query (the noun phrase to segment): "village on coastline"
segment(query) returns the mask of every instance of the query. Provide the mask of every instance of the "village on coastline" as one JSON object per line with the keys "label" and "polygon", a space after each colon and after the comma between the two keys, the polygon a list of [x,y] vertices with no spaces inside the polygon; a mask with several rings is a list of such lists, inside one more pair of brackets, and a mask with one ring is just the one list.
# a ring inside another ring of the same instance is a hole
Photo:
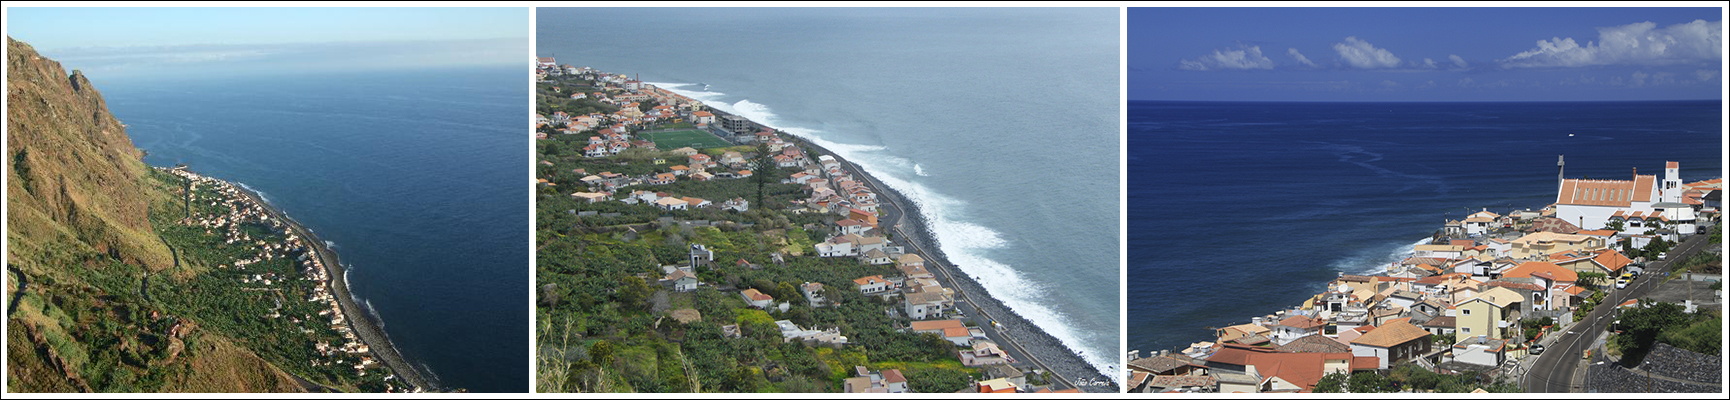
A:
{"label": "village on coastline", "polygon": [[[1610,315],[1629,307],[1649,307],[1664,301],[1629,293],[1653,290],[1646,280],[1664,281],[1678,258],[1664,253],[1685,240],[1703,241],[1721,217],[1721,178],[1683,184],[1677,162],[1668,162],[1663,177],[1633,173],[1630,179],[1565,179],[1558,173],[1555,203],[1540,210],[1510,210],[1506,215],[1484,209],[1446,222],[1431,239],[1414,245],[1409,256],[1372,275],[1341,275],[1302,304],[1250,319],[1247,323],[1217,328],[1214,340],[1194,343],[1183,349],[1127,352],[1129,392],[1179,393],[1342,392],[1363,382],[1382,382],[1396,369],[1400,375],[1466,376],[1459,391],[1527,391],[1525,387],[1567,389],[1600,392],[1652,390],[1652,371],[1707,369],[1696,376],[1659,377],[1667,391],[1721,392],[1719,355],[1694,353],[1662,344],[1647,357],[1643,373],[1597,362],[1585,373],[1541,374],[1540,354],[1571,371],[1586,357],[1605,361],[1603,324],[1614,318],[1586,318],[1597,304],[1619,298]],[[1694,299],[1669,300],[1690,315],[1703,306],[1721,313],[1720,291],[1703,291]],[[1368,391],[1417,391],[1367,383]],[[1704,253],[1718,257],[1716,243]],[[1584,344],[1555,345],[1565,339]],[[1660,262],[1664,268],[1643,272]]]}
{"label": "village on coastline", "polygon": [[[362,316],[349,316],[340,304],[332,278],[332,269],[316,247],[324,246],[300,235],[290,226],[295,222],[283,220],[240,187],[227,181],[197,174],[182,166],[171,168],[156,167],[184,180],[186,215],[180,223],[201,230],[208,235],[219,235],[225,245],[251,248],[250,256],[234,259],[231,263],[214,266],[224,274],[238,276],[243,291],[276,293],[271,313],[255,317],[276,320],[286,320],[314,339],[313,348],[321,358],[304,360],[313,367],[348,369],[361,380],[378,379],[386,392],[419,392],[423,389],[401,379],[375,356],[375,350],[359,336],[353,326]],[[316,314],[285,313],[284,301],[321,304]],[[290,270],[274,270],[263,264],[272,261],[283,261],[298,267],[299,274],[292,274]],[[302,298],[283,294],[295,292],[297,284],[310,284],[310,291]],[[254,235],[247,231],[264,227],[266,235],[280,235],[280,239]],[[215,213],[200,212],[199,209],[215,209]]]}
{"label": "village on coastline", "polygon": [[[652,160],[663,171],[631,176],[609,171],[574,170],[584,187],[571,188],[568,195],[585,203],[649,204],[666,211],[712,209],[743,213],[755,206],[747,198],[703,199],[700,193],[672,193],[654,188],[676,182],[752,178],[760,167],[800,169],[778,183],[801,185],[806,196],[774,207],[788,214],[834,215],[836,219],[821,239],[802,251],[772,253],[768,267],[784,265],[787,257],[854,259],[865,265],[892,267],[900,274],[859,276],[846,287],[837,289],[814,281],[797,284],[798,299],[778,298],[758,290],[726,287],[752,308],[786,313],[795,303],[814,308],[831,306],[832,290],[847,290],[897,306],[884,311],[908,323],[899,330],[909,335],[932,334],[955,345],[954,359],[982,376],[960,392],[1001,393],[1028,392],[1079,392],[1075,387],[1063,388],[1039,382],[1039,366],[1019,359],[997,342],[1003,334],[989,329],[996,321],[969,318],[957,305],[957,291],[944,286],[918,253],[892,237],[880,200],[869,184],[830,154],[811,157],[793,137],[743,117],[712,109],[701,102],[623,75],[558,64],[553,57],[536,58],[537,82],[553,82],[562,76],[593,82],[596,90],[569,94],[572,99],[588,99],[619,107],[617,112],[571,115],[561,112],[534,116],[538,139],[591,132],[581,153],[590,158],[613,157],[631,148],[661,149],[676,158]],[[686,261],[660,267],[664,275],[648,279],[670,292],[687,293],[719,284],[698,279],[698,271],[718,263],[713,252],[701,244],[691,244]],[[872,370],[859,364],[844,381],[841,391],[849,393],[912,393],[907,376],[897,369]],[[786,319],[775,321],[783,341],[838,348],[853,344],[837,327],[804,327]],[[713,147],[729,146],[716,157],[684,144],[688,138],[654,140],[668,126],[720,139]],[[694,310],[673,310],[671,316],[683,322],[699,319]],[[726,337],[740,337],[739,325],[722,326]],[[738,258],[737,264],[754,269],[766,267]],[[557,183],[543,177],[537,183],[544,187],[557,187]],[[754,147],[770,154],[729,149]],[[655,103],[645,111],[640,102]],[[584,210],[583,215],[608,216]]]}

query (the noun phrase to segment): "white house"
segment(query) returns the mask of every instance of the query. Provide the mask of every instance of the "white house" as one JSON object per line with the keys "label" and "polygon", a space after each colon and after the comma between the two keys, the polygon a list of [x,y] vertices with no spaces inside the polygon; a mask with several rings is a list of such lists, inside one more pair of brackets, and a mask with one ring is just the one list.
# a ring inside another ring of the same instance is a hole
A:
{"label": "white house", "polygon": [[662,279],[662,283],[671,286],[674,292],[688,292],[696,290],[699,286],[699,282],[695,275],[687,268],[679,268]]}
{"label": "white house", "polygon": [[831,257],[856,256],[858,253],[852,242],[847,240],[846,236],[838,236],[830,240],[814,245],[815,251],[819,257]]}
{"label": "white house", "polygon": [[886,280],[881,275],[873,275],[855,279],[854,282],[862,295],[870,295],[888,292],[896,288],[894,284]]}
{"label": "white house", "polygon": [[1274,335],[1272,339],[1276,345],[1283,345],[1302,337],[1319,333],[1322,327],[1326,325],[1326,321],[1305,316],[1299,315],[1294,315],[1283,320],[1272,328]]}
{"label": "white house", "polygon": [[1499,221],[1500,215],[1483,209],[1482,211],[1469,215],[1463,221],[1466,234],[1472,236],[1483,235],[1501,227]]}
{"label": "white house", "polygon": [[1465,363],[1487,366],[1500,366],[1506,359],[1506,339],[1493,339],[1480,335],[1466,338],[1453,346],[1454,360]]}
{"label": "white house", "polygon": [[754,288],[750,288],[740,292],[745,301],[753,307],[761,309],[767,309],[774,301],[773,297],[762,293]]}
{"label": "white house", "polygon": [[929,292],[920,292],[918,293],[909,293],[904,296],[904,311],[908,317],[917,320],[940,316],[943,314],[945,298],[939,293]]}
{"label": "white house", "polygon": [[664,197],[655,200],[654,204],[658,207],[664,210],[686,210],[689,204],[684,200],[673,197]]}
{"label": "white house", "polygon": [[801,293],[807,298],[809,306],[814,307],[821,307],[826,301],[822,294],[823,286],[821,283],[811,282],[806,282],[800,286]]}
{"label": "white house", "polygon": [[863,257],[863,261],[871,265],[887,265],[892,263],[893,261],[891,257],[881,249],[873,249],[864,253]]}

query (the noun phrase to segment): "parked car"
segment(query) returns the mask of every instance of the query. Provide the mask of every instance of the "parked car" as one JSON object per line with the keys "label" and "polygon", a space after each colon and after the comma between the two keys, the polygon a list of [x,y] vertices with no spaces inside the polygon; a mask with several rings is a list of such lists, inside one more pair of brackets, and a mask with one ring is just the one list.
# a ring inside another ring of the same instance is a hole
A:
{"label": "parked car", "polygon": [[1528,354],[1533,355],[1541,355],[1546,347],[1540,344],[1534,344],[1528,349]]}
{"label": "parked car", "polygon": [[1616,281],[1615,287],[1618,289],[1625,289],[1631,281],[1628,278],[1624,277],[1620,278]]}

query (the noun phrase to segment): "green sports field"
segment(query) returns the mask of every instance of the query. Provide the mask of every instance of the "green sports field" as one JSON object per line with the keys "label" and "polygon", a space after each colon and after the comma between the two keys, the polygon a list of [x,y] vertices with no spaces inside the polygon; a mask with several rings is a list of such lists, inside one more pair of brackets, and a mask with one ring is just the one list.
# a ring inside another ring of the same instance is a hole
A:
{"label": "green sports field", "polygon": [[651,141],[655,142],[658,149],[663,150],[669,150],[684,147],[691,147],[697,149],[732,146],[732,144],[712,134],[703,131],[690,129],[676,130],[638,133],[637,135]]}

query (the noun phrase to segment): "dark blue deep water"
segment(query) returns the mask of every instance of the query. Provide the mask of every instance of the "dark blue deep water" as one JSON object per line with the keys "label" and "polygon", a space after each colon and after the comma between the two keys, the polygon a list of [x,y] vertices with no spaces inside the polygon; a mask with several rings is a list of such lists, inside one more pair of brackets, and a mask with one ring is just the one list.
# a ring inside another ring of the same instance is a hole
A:
{"label": "dark blue deep water", "polygon": [[135,144],[149,153],[144,161],[157,167],[186,163],[199,173],[241,183],[263,193],[266,199],[334,245],[349,268],[351,290],[385,322],[383,327],[407,360],[433,372],[443,386],[482,392],[527,391],[529,327],[528,315],[529,145],[525,128],[530,91],[522,68],[500,67],[488,69],[453,69],[174,81],[97,81],[113,113],[126,125]]}
{"label": "dark blue deep water", "polygon": [[1410,251],[1410,246],[1440,228],[1444,218],[1458,218],[1483,208],[1504,214],[1513,209],[1539,209],[1555,201],[1557,155],[1566,155],[1568,178],[1628,179],[1636,167],[1644,174],[1662,175],[1665,161],[1678,161],[1685,182],[1722,177],[1722,104],[1717,101],[1546,103],[1273,103],[1131,101],[1128,112],[1128,350],[1173,349],[1213,337],[1210,328],[1249,322],[1249,318],[1301,303],[1339,273],[1368,273]]}

